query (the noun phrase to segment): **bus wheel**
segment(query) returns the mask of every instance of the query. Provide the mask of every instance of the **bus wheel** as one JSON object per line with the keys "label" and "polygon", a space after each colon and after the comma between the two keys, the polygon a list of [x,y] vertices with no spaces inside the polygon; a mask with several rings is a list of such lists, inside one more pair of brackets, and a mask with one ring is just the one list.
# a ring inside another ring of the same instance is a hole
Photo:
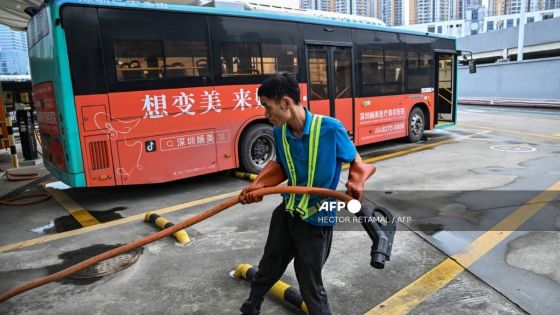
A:
{"label": "bus wheel", "polygon": [[241,165],[248,173],[259,173],[270,160],[275,159],[275,149],[273,133],[273,127],[267,124],[255,124],[245,131],[241,139],[240,151],[239,153]]}
{"label": "bus wheel", "polygon": [[418,141],[422,138],[424,130],[424,123],[425,123],[423,111],[420,108],[416,107],[412,109],[412,110],[409,116],[408,133],[408,141],[413,143]]}

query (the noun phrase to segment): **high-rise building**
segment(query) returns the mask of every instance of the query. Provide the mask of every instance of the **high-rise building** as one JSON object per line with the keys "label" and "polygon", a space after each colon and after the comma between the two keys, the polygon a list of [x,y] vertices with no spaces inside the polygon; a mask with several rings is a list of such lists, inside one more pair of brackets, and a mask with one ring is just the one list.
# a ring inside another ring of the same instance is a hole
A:
{"label": "high-rise building", "polygon": [[527,7],[529,8],[528,12],[531,12],[545,10],[546,2],[545,0],[528,0],[529,2],[528,6]]}
{"label": "high-rise building", "polygon": [[488,8],[487,15],[489,16],[493,16],[504,15],[505,13],[505,0],[489,0],[488,3]]}
{"label": "high-rise building", "polygon": [[370,8],[373,1],[369,0],[352,0],[353,4],[352,5],[352,14],[362,16],[370,16],[370,12],[371,10]]}
{"label": "high-rise building", "polygon": [[0,24],[0,74],[29,74],[29,66],[27,48],[27,40],[25,32],[19,31],[13,31],[8,27]]}
{"label": "high-rise building", "polygon": [[[515,14],[520,13],[521,9],[521,0],[489,0],[489,4],[488,13],[489,16],[496,16],[508,14]],[[560,1],[560,0],[526,0],[526,12],[530,12],[539,11],[547,9],[555,9],[553,8],[548,8],[547,5],[552,2],[556,1],[556,2]]]}
{"label": "high-rise building", "polygon": [[463,0],[462,11],[462,17],[461,15],[460,19],[465,19],[467,16],[467,12],[471,10],[475,10],[482,5],[482,1],[480,0]]}
{"label": "high-rise building", "polygon": [[546,0],[545,6],[545,10],[558,9],[560,9],[560,0]]}
{"label": "high-rise building", "polygon": [[370,16],[371,10],[371,6],[372,0],[300,0],[300,8],[305,9],[317,10],[333,12],[345,14],[349,14],[363,16]]}
{"label": "high-rise building", "polygon": [[371,15],[381,20],[389,26],[397,26],[404,25],[404,4],[403,0],[373,0],[372,3],[373,10]]}
{"label": "high-rise building", "polygon": [[415,14],[410,16],[414,16],[414,21],[411,17],[410,23],[413,24],[429,23],[449,20],[450,16],[449,4],[449,0],[415,0],[414,6],[415,10]]}
{"label": "high-rise building", "polygon": [[409,11],[408,18],[408,24],[414,24],[417,19],[416,0],[405,0],[408,1],[408,13]]}

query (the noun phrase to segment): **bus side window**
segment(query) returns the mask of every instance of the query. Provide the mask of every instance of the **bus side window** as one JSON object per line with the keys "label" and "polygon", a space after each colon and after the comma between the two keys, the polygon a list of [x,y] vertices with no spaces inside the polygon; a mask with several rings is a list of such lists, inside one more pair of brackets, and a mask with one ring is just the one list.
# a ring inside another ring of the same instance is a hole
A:
{"label": "bus side window", "polygon": [[297,58],[298,54],[297,46],[289,44],[261,44],[261,48],[263,60],[263,74],[273,74],[277,72],[286,72],[294,74],[298,72],[298,62]]}
{"label": "bus side window", "polygon": [[385,84],[383,89],[385,93],[390,93],[403,92],[404,60],[404,55],[403,51],[397,50],[385,50],[384,58],[385,70]]}
{"label": "bus side window", "polygon": [[361,53],[361,58],[362,86],[362,90],[363,96],[376,96],[381,95],[382,87],[384,83],[385,66],[383,57],[384,55],[383,50],[377,49],[364,49]]}
{"label": "bus side window", "polygon": [[209,76],[210,71],[209,71],[207,59],[208,51],[207,43],[202,41],[164,41],[164,46],[166,65],[166,79],[180,78]]}
{"label": "bus side window", "polygon": [[255,43],[245,43],[241,42],[235,43],[229,43],[223,42],[221,49],[221,58],[223,62],[222,73],[222,77],[233,76],[244,76],[257,75],[262,73],[262,59],[260,52],[259,44]]}
{"label": "bus side window", "polygon": [[[113,43],[115,54],[115,62],[118,81],[149,80],[158,80],[163,78],[164,68],[164,60],[162,52],[162,45],[160,41],[138,40],[115,40]],[[129,67],[122,67],[127,63]]]}
{"label": "bus side window", "polygon": [[222,77],[235,76],[257,76],[265,74],[273,74],[279,71],[286,71],[292,73],[297,73],[298,65],[297,58],[298,54],[296,45],[276,44],[269,44],[265,43],[261,44],[253,43],[222,43],[222,53],[221,57],[222,69],[221,68]]}

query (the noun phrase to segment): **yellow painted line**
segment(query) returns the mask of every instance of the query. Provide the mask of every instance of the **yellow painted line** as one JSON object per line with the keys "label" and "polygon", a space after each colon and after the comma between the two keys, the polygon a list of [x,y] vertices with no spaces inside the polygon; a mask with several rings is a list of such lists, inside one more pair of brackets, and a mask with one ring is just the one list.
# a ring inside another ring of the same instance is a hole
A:
{"label": "yellow painted line", "polygon": [[[455,141],[455,139],[449,139],[436,142],[415,147],[398,151],[391,153],[386,154],[375,157],[369,158],[362,160],[366,163],[369,163],[381,160],[389,159],[390,158],[407,154],[418,151],[427,149],[438,146],[443,144],[450,143]],[[349,164],[344,164],[341,169],[349,169]]]}
{"label": "yellow painted line", "polygon": [[67,210],[82,226],[86,227],[99,224],[101,223],[86,210],[69,197],[66,193],[61,190],[48,187],[45,187],[45,190]]}
{"label": "yellow painted line", "polygon": [[463,123],[458,124],[461,126],[465,126],[484,129],[496,131],[500,131],[505,132],[519,134],[538,137],[549,138],[556,139],[560,139],[560,134],[554,134],[548,135],[544,134],[532,133],[523,132],[511,130],[494,128],[490,127],[483,126],[471,124]]}
{"label": "yellow painted line", "polygon": [[457,253],[446,259],[440,264],[381,303],[366,313],[367,315],[378,314],[407,314],[412,310],[446,285],[458,276],[462,272],[469,267],[505,239],[540,210],[549,203],[555,200],[560,194],[560,180],[546,190],[535,197],[483,234]]}
{"label": "yellow painted line", "polygon": [[[452,138],[440,141],[419,146],[390,153],[382,155],[375,157],[369,158],[362,160],[366,163],[370,163],[373,162],[387,159],[407,154],[414,152],[423,150],[435,147],[441,145],[454,142],[459,138]],[[489,131],[480,131],[467,136],[461,137],[462,138],[468,138],[477,135],[483,134]],[[349,164],[344,163],[341,169],[349,169]]]}
{"label": "yellow painted line", "polygon": [[146,213],[149,212],[155,212],[159,215],[201,205],[222,199],[237,196],[242,191],[236,191],[215,196],[184,203],[177,205],[159,209],[160,210],[151,210],[143,213],[120,219],[100,224],[60,233],[41,237],[29,240],[11,244],[0,247],[0,253],[2,253],[14,250],[48,242],[58,240],[99,230],[124,224],[135,221],[143,221]]}

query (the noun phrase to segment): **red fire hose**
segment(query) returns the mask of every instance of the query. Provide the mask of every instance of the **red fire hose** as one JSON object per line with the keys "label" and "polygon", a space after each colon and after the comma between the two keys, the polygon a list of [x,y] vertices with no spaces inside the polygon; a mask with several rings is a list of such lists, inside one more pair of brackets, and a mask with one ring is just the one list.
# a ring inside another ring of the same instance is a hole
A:
{"label": "red fire hose", "polygon": [[[210,209],[200,213],[173,226],[143,238],[93,257],[75,265],[48,276],[43,277],[8,291],[0,295],[0,303],[29,290],[64,278],[86,268],[105,260],[151,243],[204,220],[224,210],[233,206],[239,202],[239,197],[237,196],[223,202]],[[259,189],[252,192],[255,196],[263,196],[273,194],[285,193],[306,194],[319,195],[334,198],[344,202],[348,202],[352,199],[350,196],[336,191],[322,188],[286,186]]]}

